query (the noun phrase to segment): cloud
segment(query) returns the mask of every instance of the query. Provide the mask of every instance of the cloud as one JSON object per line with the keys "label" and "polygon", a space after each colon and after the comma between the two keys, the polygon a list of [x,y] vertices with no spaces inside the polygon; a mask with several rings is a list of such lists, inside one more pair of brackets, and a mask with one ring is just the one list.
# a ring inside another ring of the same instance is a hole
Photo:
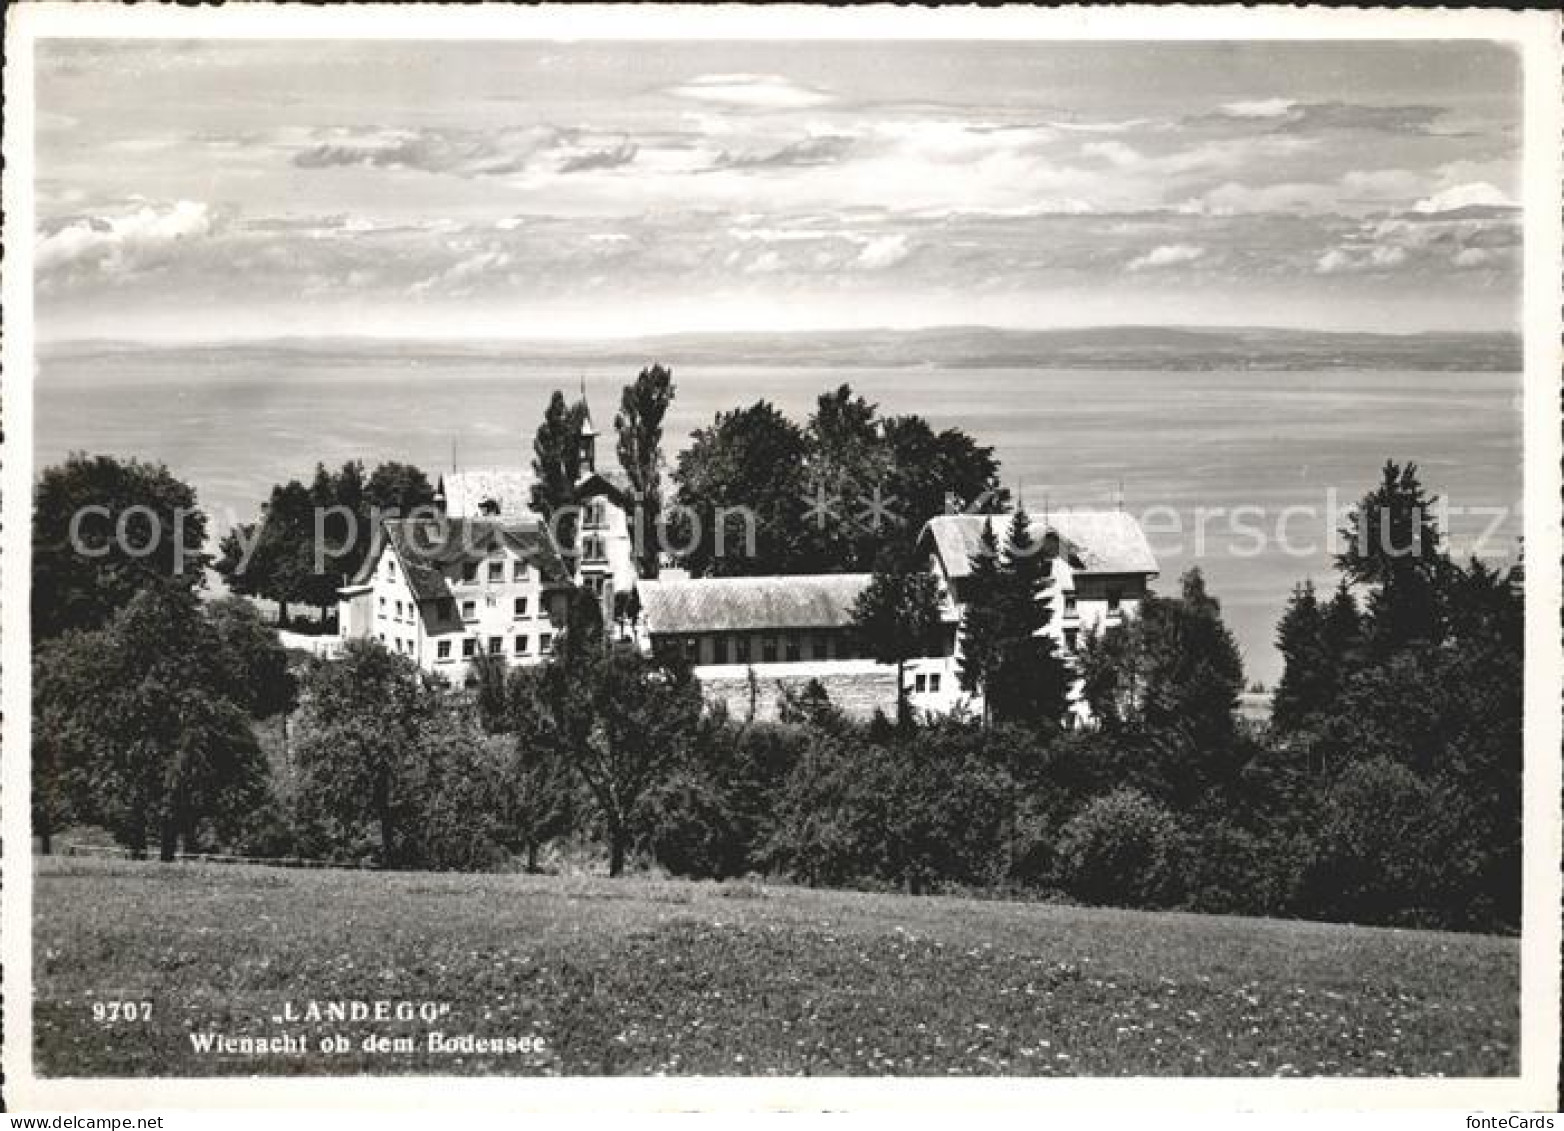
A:
{"label": "cloud", "polygon": [[291,161],[297,168],[320,170],[338,167],[366,167],[409,170],[467,176],[512,174],[526,171],[534,154],[573,139],[572,132],[543,127],[490,132],[458,129],[392,129],[354,128],[325,131],[326,137],[296,150]]}
{"label": "cloud", "polygon": [[1408,251],[1401,246],[1353,247],[1345,246],[1327,250],[1316,262],[1315,271],[1320,274],[1334,274],[1383,271],[1399,267],[1408,261]]}
{"label": "cloud", "polygon": [[180,241],[206,236],[214,230],[214,215],[206,203],[182,200],[166,206],[146,205],[122,215],[76,218],[44,236],[35,247],[34,268],[42,273],[93,267],[105,274],[119,274],[149,265],[165,256]]}
{"label": "cloud", "polygon": [[445,270],[414,283],[409,289],[409,293],[416,296],[436,291],[450,297],[471,295],[485,279],[510,267],[514,258],[502,249],[490,248],[475,252],[461,259]]}
{"label": "cloud", "polygon": [[1284,98],[1267,99],[1231,102],[1220,107],[1220,112],[1225,116],[1244,119],[1272,119],[1286,116],[1296,104],[1293,100]]}
{"label": "cloud", "polygon": [[680,97],[756,110],[781,110],[810,108],[832,101],[832,96],[777,75],[740,74],[709,74],[694,77],[670,89],[670,93]]}
{"label": "cloud", "polygon": [[1130,261],[1127,268],[1132,271],[1140,271],[1173,267],[1191,263],[1203,257],[1206,253],[1203,248],[1186,244],[1162,245]]}
{"label": "cloud", "polygon": [[1115,140],[1089,142],[1082,146],[1082,155],[1093,157],[1098,157],[1120,168],[1129,168],[1139,163],[1142,159],[1142,155],[1130,146]]}
{"label": "cloud", "polygon": [[1334,131],[1363,131],[1402,134],[1431,134],[1434,123],[1446,113],[1445,108],[1429,105],[1371,105],[1334,101],[1307,103],[1278,98],[1227,103],[1213,112],[1195,116],[1187,121],[1197,124],[1210,124],[1215,122],[1246,123],[1276,132],[1295,133]]}
{"label": "cloud", "polygon": [[904,261],[910,253],[909,241],[905,235],[896,234],[870,239],[863,247],[852,266],[865,270],[883,270]]}
{"label": "cloud", "polygon": [[625,141],[611,148],[590,150],[569,157],[560,164],[559,173],[574,173],[617,168],[632,163],[640,150],[637,145]]}
{"label": "cloud", "polygon": [[1494,262],[1494,253],[1482,248],[1464,248],[1453,257],[1452,262],[1458,269],[1471,269],[1487,266]]}
{"label": "cloud", "polygon": [[1434,214],[1474,208],[1493,209],[1512,209],[1516,206],[1503,191],[1488,182],[1477,182],[1457,185],[1433,194],[1413,205],[1413,211],[1423,214]]}
{"label": "cloud", "polygon": [[731,153],[725,150],[718,157],[714,165],[719,168],[743,169],[790,168],[826,165],[842,160],[850,153],[854,145],[853,138],[837,135],[819,135],[788,144],[777,149],[756,153]]}

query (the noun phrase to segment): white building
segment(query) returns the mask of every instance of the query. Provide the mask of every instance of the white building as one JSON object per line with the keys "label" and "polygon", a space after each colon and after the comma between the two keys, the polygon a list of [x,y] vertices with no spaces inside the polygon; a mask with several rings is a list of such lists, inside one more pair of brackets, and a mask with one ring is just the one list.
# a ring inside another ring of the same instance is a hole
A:
{"label": "white building", "polygon": [[[872,575],[850,574],[699,579],[672,573],[640,583],[641,615],[638,629],[645,648],[680,652],[692,662],[709,695],[735,706],[761,684],[765,710],[773,706],[779,688],[797,688],[817,678],[841,706],[861,715],[895,704],[894,668],[866,658],[853,630],[852,607]],[[1032,521],[1031,536],[1053,559],[1050,585],[1044,596],[1053,610],[1047,629],[1067,659],[1074,654],[1083,633],[1114,629],[1136,614],[1158,566],[1141,528],[1132,515],[1116,512],[1063,512]],[[910,661],[904,668],[910,706],[936,713],[982,706],[959,685],[960,631],[972,558],[980,552],[984,524],[992,520],[998,544],[1003,545],[1009,516],[936,516],[923,530],[918,543],[940,585],[945,630],[935,654]]]}
{"label": "white building", "polygon": [[[600,471],[597,467],[597,432],[588,409],[584,416],[579,436],[581,474],[575,486],[577,528],[574,551],[568,562],[572,581],[598,596],[606,625],[613,625],[619,617],[624,600],[635,588],[637,571],[630,523],[635,512],[633,495],[623,477],[613,470]],[[531,507],[530,492],[535,479],[529,470],[515,467],[475,467],[449,471],[438,478],[435,502],[441,513],[454,517],[495,520],[516,526],[537,525],[540,520]]]}
{"label": "white building", "polygon": [[564,617],[571,575],[538,525],[515,525],[496,519],[446,518],[383,520],[361,571],[340,591],[339,634],[343,640],[371,638],[416,661],[420,667],[459,683],[465,679],[467,665],[481,654],[501,656],[511,663],[538,663],[549,654]]}
{"label": "white building", "polygon": [[[1076,654],[1082,636],[1115,629],[1137,615],[1159,566],[1138,520],[1123,511],[1090,512],[1065,511],[1031,519],[1027,542],[1052,557],[1050,583],[1045,594],[1052,613],[1044,631],[1055,638],[1058,653],[1068,661]],[[955,678],[961,655],[959,626],[967,603],[972,560],[981,552],[984,527],[992,521],[996,544],[1003,550],[1010,519],[1008,515],[940,515],[929,521],[920,536],[919,545],[940,583],[943,618],[950,630],[950,646],[938,665],[925,661],[921,674],[927,683],[939,671],[944,709],[950,710],[965,698],[976,709]]]}

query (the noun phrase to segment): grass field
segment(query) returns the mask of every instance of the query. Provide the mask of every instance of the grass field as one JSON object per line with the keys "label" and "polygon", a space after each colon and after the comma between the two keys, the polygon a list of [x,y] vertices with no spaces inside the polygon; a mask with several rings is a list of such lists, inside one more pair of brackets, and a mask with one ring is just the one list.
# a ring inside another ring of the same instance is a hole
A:
{"label": "grass field", "polygon": [[[907,1074],[1495,1075],[1518,1071],[1519,958],[1516,940],[1301,923],[823,891],[757,885],[543,877],[315,872],[41,858],[35,873],[36,1068],[43,1076],[380,1073]],[[274,1022],[288,1008],[341,1000],[444,1001],[450,1012],[436,1021]],[[312,1047],[306,1054],[194,1052],[191,1032],[258,1037],[303,1034]],[[429,1031],[542,1040],[542,1051],[429,1051]],[[117,1000],[152,1002],[151,1019],[98,1024],[92,1005]],[[364,1052],[363,1037],[412,1036],[415,1051]],[[312,1046],[331,1033],[348,1037],[349,1051],[326,1054]]]}

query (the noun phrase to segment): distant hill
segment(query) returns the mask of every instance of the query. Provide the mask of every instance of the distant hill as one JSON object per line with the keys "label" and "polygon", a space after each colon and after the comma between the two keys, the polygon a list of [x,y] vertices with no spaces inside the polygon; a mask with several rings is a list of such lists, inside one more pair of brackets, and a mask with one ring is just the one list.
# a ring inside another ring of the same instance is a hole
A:
{"label": "distant hill", "polygon": [[[353,338],[305,338],[252,341],[173,348],[351,351],[361,356],[414,354],[420,358],[497,356],[545,362],[641,365],[656,359],[670,365],[921,366],[948,368],[1043,368],[1209,370],[1409,369],[1519,372],[1522,362],[1521,335],[1508,332],[1437,332],[1403,335],[1260,328],[1105,327],[1074,329],[1022,330],[954,326],[914,330],[841,330],[829,331],[688,333],[610,340],[403,341]],[[127,343],[81,342],[50,347],[73,353],[134,348]]]}

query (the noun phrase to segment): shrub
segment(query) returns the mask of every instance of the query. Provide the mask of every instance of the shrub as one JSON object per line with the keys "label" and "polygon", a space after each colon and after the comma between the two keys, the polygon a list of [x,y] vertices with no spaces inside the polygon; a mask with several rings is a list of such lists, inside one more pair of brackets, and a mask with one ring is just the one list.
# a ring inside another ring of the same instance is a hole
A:
{"label": "shrub", "polygon": [[1318,828],[1303,882],[1304,911],[1310,915],[1353,922],[1400,925],[1435,925],[1441,919],[1431,905],[1439,869],[1445,866],[1438,858],[1437,845],[1442,838],[1434,790],[1410,769],[1388,758],[1377,757],[1349,765],[1318,798]]}
{"label": "shrub", "polygon": [[1168,907],[1181,896],[1184,841],[1177,819],[1171,811],[1138,791],[1121,788],[1094,800],[1062,827],[1057,849],[1060,878],[1069,894],[1085,902],[1136,907]]}
{"label": "shrub", "polygon": [[742,839],[726,799],[707,776],[685,770],[659,786],[643,800],[637,823],[644,831],[645,846],[656,862],[673,874],[695,878],[722,878],[743,873],[748,847]]}

